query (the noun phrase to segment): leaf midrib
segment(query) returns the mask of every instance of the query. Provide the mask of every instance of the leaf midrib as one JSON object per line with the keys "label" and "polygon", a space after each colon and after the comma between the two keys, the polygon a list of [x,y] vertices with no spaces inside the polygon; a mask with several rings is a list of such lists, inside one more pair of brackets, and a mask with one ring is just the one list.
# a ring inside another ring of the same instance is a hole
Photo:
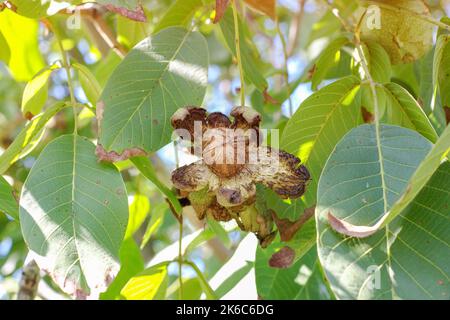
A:
{"label": "leaf midrib", "polygon": [[[342,104],[342,101],[346,99],[351,92],[357,87],[360,86],[360,83],[355,83],[349,89],[336,103],[332,104],[332,110],[326,116],[325,120],[319,130],[315,135],[314,141],[307,159],[305,160],[305,164],[307,164],[310,158],[314,151],[316,144],[324,129],[328,123],[330,118]],[[294,143],[293,141],[291,144]]]}
{"label": "leaf midrib", "polygon": [[157,84],[161,84],[160,82],[166,73],[170,65],[170,64],[178,54],[181,49],[186,41],[186,40],[191,33],[190,31],[186,31],[186,33],[183,38],[178,47],[171,58],[168,61],[168,62],[157,79],[154,80],[155,84],[149,91],[148,93],[143,99],[120,129],[119,129],[117,133],[112,141],[109,146],[110,147],[112,148],[116,142],[117,139],[122,133],[125,128],[134,117],[136,113],[140,111],[144,103],[153,92],[154,89],[156,88]]}

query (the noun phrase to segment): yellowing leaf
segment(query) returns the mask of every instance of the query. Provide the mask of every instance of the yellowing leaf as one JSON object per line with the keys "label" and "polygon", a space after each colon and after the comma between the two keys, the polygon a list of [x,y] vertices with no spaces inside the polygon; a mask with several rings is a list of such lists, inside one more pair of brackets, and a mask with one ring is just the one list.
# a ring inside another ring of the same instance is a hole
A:
{"label": "yellowing leaf", "polygon": [[21,108],[23,113],[27,119],[31,119],[34,116],[40,113],[47,99],[48,95],[48,80],[53,70],[54,70],[60,67],[53,65],[42,70],[28,82],[24,90]]}
{"label": "yellowing leaf", "polygon": [[136,194],[133,199],[133,201],[129,207],[130,214],[129,217],[128,224],[125,236],[125,238],[131,237],[140,227],[146,218],[150,208],[150,204],[147,197],[139,194]]}
{"label": "yellowing leaf", "polygon": [[23,128],[10,146],[0,155],[0,174],[2,174],[14,163],[19,159],[32,151],[39,141],[42,136],[42,133],[47,122],[57,113],[67,106],[64,102],[58,102],[43,113],[37,116]]}
{"label": "yellowing leaf", "polygon": [[85,93],[87,98],[92,105],[94,105],[98,102],[101,91],[101,87],[99,83],[96,78],[90,70],[85,66],[77,63],[73,63],[72,66],[78,70],[78,74],[80,83]]}
{"label": "yellowing leaf", "polygon": [[0,213],[4,213],[9,215],[15,219],[18,220],[18,210],[19,212],[18,204],[14,196],[12,187],[9,184],[1,175],[0,178]]}
{"label": "yellowing leaf", "polygon": [[167,272],[167,267],[168,263],[166,262],[154,266],[147,269],[136,276],[130,279],[121,292],[121,295],[128,300],[146,300],[163,299],[165,296],[165,292],[167,288],[168,281]]}
{"label": "yellowing leaf", "polygon": [[276,19],[276,1],[274,0],[244,0],[247,5],[256,10],[268,16],[274,20]]}
{"label": "yellowing leaf", "polygon": [[11,52],[8,65],[14,77],[17,81],[28,81],[32,79],[32,77],[44,67],[44,62],[38,47],[38,24],[37,20],[26,18],[15,13],[10,10],[3,10],[0,14],[0,31],[6,40]]}

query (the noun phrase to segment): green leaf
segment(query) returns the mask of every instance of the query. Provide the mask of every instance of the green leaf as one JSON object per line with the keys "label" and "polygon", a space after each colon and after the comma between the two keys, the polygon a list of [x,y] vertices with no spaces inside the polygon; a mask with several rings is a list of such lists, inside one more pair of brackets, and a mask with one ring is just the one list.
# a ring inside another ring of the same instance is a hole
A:
{"label": "green leaf", "polygon": [[[262,92],[268,88],[268,84],[261,72],[261,68],[263,64],[257,52],[258,52],[256,48],[248,36],[244,25],[239,18],[239,36],[242,64],[243,67],[245,80],[254,84],[257,89]],[[228,8],[223,17],[220,21],[219,25],[228,48],[233,55],[236,56],[236,45],[234,23],[234,17],[231,8]]]}
{"label": "green leaf", "polygon": [[340,22],[332,12],[327,10],[322,16],[319,20],[312,25],[312,29],[308,41],[308,45],[309,45],[316,40],[324,37],[328,37],[334,34],[338,30],[340,30],[341,26]]}
{"label": "green leaf", "polygon": [[1,31],[0,29],[0,48],[2,48],[2,50],[0,52],[0,60],[1,60],[7,63],[9,62],[11,54],[10,49],[6,40]]}
{"label": "green leaf", "polygon": [[[104,107],[100,111],[100,126],[99,143],[108,151],[113,151],[119,154],[128,149],[139,148],[148,152],[155,151],[170,142],[170,118],[177,109],[189,105],[200,105],[204,98],[207,80],[208,50],[204,37],[198,32],[190,32],[178,27],[172,27],[164,30],[152,37],[145,39],[132,49],[111,75],[100,98]],[[97,104],[97,111],[101,107]]]}
{"label": "green leaf", "polygon": [[91,104],[95,106],[99,100],[100,95],[101,91],[101,87],[93,73],[85,66],[78,63],[72,63],[72,67],[78,70],[78,75],[80,83],[85,93],[88,100]]}
{"label": "green leaf", "polygon": [[3,174],[12,164],[32,151],[39,141],[42,136],[44,128],[47,123],[51,118],[68,105],[63,102],[58,102],[41,114],[32,119],[20,132],[13,142],[8,148],[0,157],[0,174]]}
{"label": "green leaf", "polygon": [[450,263],[449,256],[441,253],[449,251],[450,235],[448,231],[450,227],[450,208],[448,204],[450,185],[450,162],[444,162],[415,199],[385,230],[365,239],[345,238],[329,229],[323,215],[318,211],[319,249],[319,257],[336,296],[341,299],[439,299],[446,300],[450,299]]}
{"label": "green leaf", "polygon": [[387,101],[386,116],[388,123],[412,129],[417,131],[429,140],[435,142],[438,137],[434,129],[426,115],[415,99],[411,95],[411,94],[400,85],[393,83],[388,83],[384,85]]}
{"label": "green leaf", "polygon": [[224,228],[219,222],[209,218],[207,219],[208,225],[215,234],[225,246],[229,246],[230,242],[230,240],[227,232]]}
{"label": "green leaf", "polygon": [[442,35],[438,37],[436,45],[435,52],[433,67],[433,84],[438,86],[440,95],[441,97],[442,105],[447,108],[450,108],[450,35]]}
{"label": "green leaf", "polygon": [[17,81],[30,81],[34,75],[44,68],[44,61],[40,53],[38,45],[38,21],[21,16],[15,13],[11,10],[3,10],[0,14],[0,32],[6,40],[7,43],[10,50],[10,57],[8,65],[12,74]]}
{"label": "green leaf", "polygon": [[132,202],[129,208],[129,214],[128,225],[126,231],[125,238],[131,238],[135,232],[140,228],[142,224],[145,220],[150,209],[150,203],[147,197],[139,194],[135,194]]}
{"label": "green leaf", "polygon": [[231,274],[227,279],[223,281],[220,285],[215,291],[216,294],[218,299],[220,299],[223,297],[239,283],[253,268],[254,267],[254,263],[249,261],[247,261],[245,265]]}
{"label": "green leaf", "polygon": [[120,298],[120,293],[123,288],[131,278],[140,272],[144,270],[144,260],[139,249],[139,248],[133,238],[128,238],[123,241],[120,250],[120,263],[121,265],[120,270],[117,275],[113,281],[109,286],[106,292],[102,293],[100,297],[103,300],[111,300]]}
{"label": "green leaf", "polygon": [[150,160],[146,157],[134,157],[130,159],[132,162],[141,173],[144,176],[156,186],[167,198],[170,202],[177,213],[181,215],[182,208],[175,193],[161,182],[158,178],[156,174],[155,170]]}
{"label": "green leaf", "polygon": [[209,227],[200,232],[196,237],[192,239],[192,240],[186,247],[184,251],[184,256],[188,256],[198,247],[204,243],[212,239],[216,236],[215,232]]}
{"label": "green leaf", "polygon": [[262,299],[266,300],[270,299],[279,300],[329,300],[331,296],[322,275],[321,267],[317,258],[317,253],[315,248],[310,249],[303,257],[290,267],[285,269],[276,269],[269,266],[268,262],[271,257],[276,251],[273,245],[266,249],[257,248],[255,264],[255,277],[258,294]]}
{"label": "green leaf", "polygon": [[[363,118],[367,124],[373,121],[375,112],[374,99],[372,94],[372,90],[369,83],[365,83],[361,85],[361,106],[366,109],[369,113],[365,118],[363,113]],[[385,119],[386,110],[388,107],[388,95],[385,91],[384,86],[376,86],[375,91],[376,89],[376,96],[378,105],[379,113],[379,119]],[[389,103],[394,105],[394,102]]]}
{"label": "green leaf", "polygon": [[119,250],[125,233],[128,217],[128,206],[125,186],[121,176],[115,166],[97,161],[94,144],[85,138],[74,135],[64,135],[51,142],[41,153],[24,184],[20,200],[20,219],[23,236],[30,250],[34,252],[36,261],[41,269],[47,270],[52,278],[65,292],[81,296],[91,293],[104,291],[107,285],[116,274],[119,268],[118,261]]}
{"label": "green leaf", "polygon": [[407,207],[422,189],[434,173],[439,167],[443,160],[447,157],[450,150],[450,127],[449,125],[434,146],[430,151],[414,173],[408,183],[406,190],[399,199],[392,207],[388,214],[384,219],[383,226],[387,225],[391,221]]}
{"label": "green leaf", "polygon": [[[414,131],[394,126],[381,125],[378,132],[374,125],[363,125],[351,131],[338,145],[328,160],[319,182],[318,199],[316,210],[319,256],[336,295],[341,298],[390,298],[403,297],[397,293],[397,286],[411,287],[418,294],[417,289],[410,278],[407,283],[400,284],[396,274],[405,274],[404,267],[422,265],[421,256],[412,263],[414,252],[406,239],[412,234],[417,236],[412,247],[416,248],[418,242],[428,243],[429,239],[423,234],[432,235],[437,230],[427,223],[422,224],[427,216],[414,211],[415,219],[406,218],[403,213],[376,234],[370,227],[368,232],[365,227],[354,227],[372,225],[383,217],[406,190],[408,181],[413,175],[415,170],[426,156],[432,146],[430,142]],[[367,286],[372,279],[368,269],[371,265],[380,275],[381,290],[370,290]],[[361,239],[345,237],[333,230],[331,226],[339,232],[352,236],[365,237]],[[402,267],[397,266],[399,260],[408,259],[407,266],[401,262]],[[394,244],[400,252],[395,257],[392,253]],[[417,235],[422,232],[422,239]],[[438,246],[443,245],[440,239]],[[432,196],[428,200],[434,201]]]}
{"label": "green leaf", "polygon": [[0,177],[0,212],[7,214],[16,220],[18,220],[19,210],[18,204],[17,201],[14,196],[14,192],[13,189],[5,179],[1,176]]}
{"label": "green leaf", "polygon": [[141,22],[128,19],[128,18],[118,15],[116,16],[117,32],[117,37],[119,42],[123,44],[128,48],[132,48],[133,47],[148,35],[148,30],[147,32],[148,27]]}
{"label": "green leaf", "polygon": [[199,280],[202,288],[208,300],[217,300],[218,298],[214,290],[212,289],[207,280],[201,271],[197,266],[196,264],[190,261],[184,261],[184,264],[189,265],[195,272],[196,273]]}
{"label": "green leaf", "polygon": [[165,298],[165,293],[167,289],[168,281],[168,277],[167,272],[168,262],[164,262],[147,269],[130,279],[121,292],[121,295],[128,300],[161,300]]}
{"label": "green leaf", "polygon": [[[406,189],[408,181],[416,169],[431,149],[431,143],[414,131],[396,126],[382,125],[378,128],[374,125],[363,125],[353,130],[341,140],[328,160],[320,179],[318,191],[318,200],[316,211],[328,217],[332,226],[340,232],[354,237],[366,237],[371,235],[379,229],[385,215]],[[345,218],[345,223],[341,220]]]}
{"label": "green leaf", "polygon": [[391,65],[391,61],[388,54],[380,44],[370,41],[368,41],[362,44],[364,55],[367,61],[367,65],[369,68],[370,74],[374,80],[380,83],[385,83],[391,81],[392,70]]}
{"label": "green leaf", "polygon": [[420,64],[419,68],[420,72],[420,88],[418,100],[425,113],[428,114],[432,112],[433,106],[433,100],[437,92],[436,87],[438,85],[433,83],[433,69],[435,50],[436,49],[431,50],[420,60]]}
{"label": "green leaf", "polygon": [[[306,99],[301,105],[298,110],[289,121],[282,135],[280,148],[288,152],[297,155],[308,169],[311,175],[312,179],[308,186],[304,197],[307,205],[311,206],[315,204],[317,183],[326,160],[339,140],[349,131],[361,123],[360,108],[360,80],[356,77],[350,76],[337,81],[323,88]],[[297,211],[298,216],[289,216],[295,219],[302,213]]]}
{"label": "green leaf", "polygon": [[169,207],[167,203],[161,203],[159,204],[158,204],[153,208],[151,212],[150,219],[146,228],[146,230],[141,243],[140,248],[143,249],[146,245],[150,239],[152,235],[156,233],[164,221],[165,214],[168,213]]}
{"label": "green leaf", "polygon": [[281,199],[274,191],[264,186],[261,196],[267,201],[267,206],[273,210],[274,210],[278,218],[283,219],[288,219],[291,221],[295,221],[300,217],[306,206],[302,198],[298,199],[290,200],[289,199],[285,200]]}
{"label": "green leaf", "polygon": [[391,81],[395,83],[399,84],[415,97],[417,96],[420,89],[419,84],[418,78],[416,73],[415,64],[410,63],[408,64],[402,64],[392,65],[392,74]]}
{"label": "green leaf", "polygon": [[[200,300],[203,291],[200,282],[197,277],[193,277],[195,278],[183,279],[182,292],[182,300]],[[168,289],[168,295],[168,299],[178,299],[179,295],[179,291],[180,283],[179,281],[174,281]]]}
{"label": "green leaf", "polygon": [[69,3],[65,3],[64,5],[60,2],[52,0],[10,0],[9,2],[13,4],[16,8],[17,14],[30,18],[37,19],[42,18],[48,16],[48,12],[56,13],[55,8],[60,10],[70,5]]}
{"label": "green leaf", "polygon": [[330,42],[330,44],[322,51],[314,65],[314,70],[311,81],[313,90],[317,90],[318,85],[320,85],[333,65],[334,65],[339,61],[341,52],[340,49],[348,43],[349,43],[349,39],[347,37],[341,36]]}
{"label": "green leaf", "polygon": [[369,42],[365,42],[362,46],[365,58],[366,58],[369,70],[372,77],[376,82],[383,83],[390,82],[392,71],[389,55],[387,53],[381,45],[375,42]]}
{"label": "green leaf", "polygon": [[23,93],[22,102],[21,106],[22,112],[28,119],[40,113],[47,100],[48,94],[48,81],[52,71],[59,68],[57,65],[53,65],[47,67],[42,70],[29,81],[26,86]]}
{"label": "green leaf", "polygon": [[203,6],[203,0],[176,0],[170,7],[156,25],[153,32],[156,33],[168,27],[175,26],[179,26],[188,27],[191,20],[194,14],[197,10]]}

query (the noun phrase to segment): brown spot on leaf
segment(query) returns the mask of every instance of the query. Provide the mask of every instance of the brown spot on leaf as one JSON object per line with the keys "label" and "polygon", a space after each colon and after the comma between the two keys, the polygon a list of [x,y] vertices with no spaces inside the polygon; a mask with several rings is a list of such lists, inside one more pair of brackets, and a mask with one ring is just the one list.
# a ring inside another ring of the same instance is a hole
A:
{"label": "brown spot on leaf", "polygon": [[157,119],[153,119],[152,122],[154,126],[155,124],[155,126],[159,124],[159,121]]}
{"label": "brown spot on leaf", "polygon": [[96,148],[96,154],[97,158],[101,161],[113,162],[122,161],[126,160],[132,157],[139,156],[143,156],[147,155],[145,151],[139,148],[132,148],[126,149],[121,153],[120,154],[115,151],[106,151],[102,145],[98,144]]}
{"label": "brown spot on leaf", "polygon": [[294,236],[310,218],[314,216],[315,206],[307,208],[299,219],[293,222],[287,219],[279,219],[274,211],[272,211],[272,215],[276,225],[280,233],[280,237],[282,241],[286,242],[291,240]]}
{"label": "brown spot on leaf", "polygon": [[446,119],[446,123],[447,125],[450,124],[450,107],[446,106],[444,106],[444,110]]}
{"label": "brown spot on leaf", "polygon": [[31,121],[33,119],[34,115],[30,112],[25,112],[27,113],[23,116],[28,120]]}
{"label": "brown spot on leaf", "polygon": [[366,123],[373,123],[374,119],[374,115],[370,112],[363,106],[361,108],[361,112],[363,120]]}
{"label": "brown spot on leaf", "polygon": [[226,9],[227,9],[230,2],[230,0],[216,0],[215,9],[215,16],[213,22],[215,24],[219,22],[221,20],[225,13]]}
{"label": "brown spot on leaf", "polygon": [[294,261],[295,255],[295,251],[291,248],[287,246],[285,246],[277,252],[273,254],[269,261],[269,266],[273,268],[287,268],[291,266]]}
{"label": "brown spot on leaf", "polygon": [[274,98],[268,93],[268,89],[266,87],[263,92],[263,94],[264,102],[270,104],[279,105],[280,103],[279,101]]}
{"label": "brown spot on leaf", "polygon": [[132,20],[143,22],[147,22],[147,18],[143,9],[142,5],[138,5],[134,10],[130,10],[126,8],[122,7],[115,6],[111,4],[110,4],[105,5],[105,6],[107,10],[117,13]]}
{"label": "brown spot on leaf", "polygon": [[315,63],[308,71],[307,76],[309,81],[310,80],[312,79],[314,74],[315,74],[317,67]]}
{"label": "brown spot on leaf", "polygon": [[418,103],[423,110],[424,104],[423,99],[419,97],[417,100]]}
{"label": "brown spot on leaf", "polygon": [[268,16],[275,21],[276,17],[276,1],[274,0],[244,0],[246,4],[247,4],[252,8]]}

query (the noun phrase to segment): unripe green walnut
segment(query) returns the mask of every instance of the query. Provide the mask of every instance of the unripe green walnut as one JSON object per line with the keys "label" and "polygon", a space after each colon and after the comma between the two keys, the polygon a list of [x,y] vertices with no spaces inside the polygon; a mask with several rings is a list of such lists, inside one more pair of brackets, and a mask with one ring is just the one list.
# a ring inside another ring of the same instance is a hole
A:
{"label": "unripe green walnut", "polygon": [[[369,9],[361,24],[361,40],[367,40],[374,41],[382,45],[389,55],[392,64],[409,63],[419,59],[431,49],[433,41],[433,25],[404,10],[408,10],[422,15],[431,16],[429,9],[422,0],[375,0],[372,5],[380,4],[379,11],[373,7]],[[381,7],[382,4],[394,6],[397,8],[392,8]],[[382,23],[378,29],[376,24],[377,20]],[[380,13],[379,19],[375,16]]]}

